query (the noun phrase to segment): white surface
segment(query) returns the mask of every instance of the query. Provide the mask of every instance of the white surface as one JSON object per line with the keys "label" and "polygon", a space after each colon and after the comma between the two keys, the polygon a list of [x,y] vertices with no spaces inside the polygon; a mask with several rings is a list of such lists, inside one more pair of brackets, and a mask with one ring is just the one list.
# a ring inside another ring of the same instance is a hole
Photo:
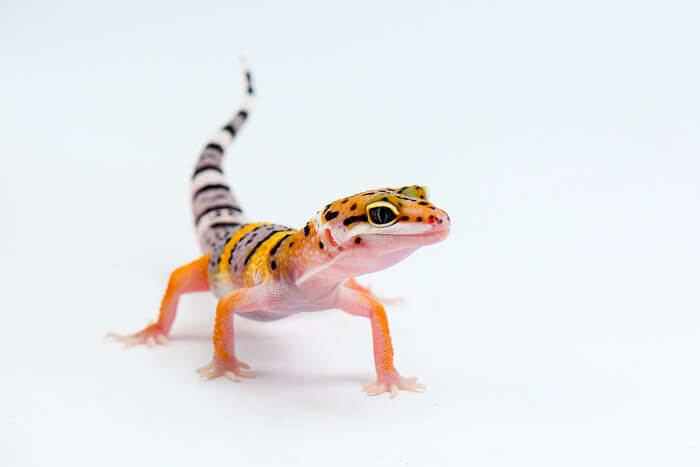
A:
{"label": "white surface", "polygon": [[[700,461],[699,179],[700,175],[699,8],[697,2],[528,2],[414,3],[257,2],[228,2],[208,4],[117,2],[110,6],[92,3],[16,2],[0,6],[0,148],[1,366],[4,374],[0,403],[0,465],[246,465],[696,466]],[[154,318],[169,271],[198,254],[188,206],[188,176],[202,143],[236,109],[241,97],[237,56],[250,58],[259,94],[251,119],[226,161],[227,174],[251,218],[300,225],[327,201],[371,187],[419,183],[431,186],[433,200],[453,217],[453,233],[445,243],[425,249],[393,268],[365,279],[382,295],[407,297],[407,304],[388,310],[399,370],[428,384],[426,394],[403,393],[396,399],[363,397],[359,387],[373,377],[369,323],[336,311],[295,317],[271,325],[237,320],[238,352],[259,374],[255,381],[199,383],[193,370],[210,359],[214,299],[203,294],[183,299],[168,348],[123,350],[101,340],[106,331],[135,331]]]}

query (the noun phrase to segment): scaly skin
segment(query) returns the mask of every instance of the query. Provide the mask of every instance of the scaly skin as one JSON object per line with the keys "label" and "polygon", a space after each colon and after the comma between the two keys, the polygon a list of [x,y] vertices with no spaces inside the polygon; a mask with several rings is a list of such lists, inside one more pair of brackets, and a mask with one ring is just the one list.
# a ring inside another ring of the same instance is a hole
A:
{"label": "scaly skin", "polygon": [[254,375],[247,365],[236,358],[234,340],[234,314],[262,321],[279,319],[293,313],[338,308],[350,314],[369,318],[372,333],[376,380],[363,387],[370,396],[387,392],[393,397],[401,390],[421,390],[425,387],[414,378],[403,378],[394,367],[394,353],[386,314],[381,302],[353,277],[387,268],[405,258],[418,248],[445,239],[449,232],[450,220],[448,215],[428,201],[426,189],[418,185],[370,190],[329,203],[298,230],[275,224],[246,222],[241,210],[224,178],[221,163],[224,151],[247,118],[252,87],[250,73],[246,71],[247,103],[204,148],[192,178],[193,212],[199,240],[205,256],[175,270],[172,274],[162,302],[158,321],[137,333],[125,336],[109,334],[129,345],[146,344],[150,346],[165,344],[174,318],[179,297],[185,293],[210,290],[219,298],[213,335],[214,354],[211,362],[198,370],[203,380],[223,376],[234,381]]}

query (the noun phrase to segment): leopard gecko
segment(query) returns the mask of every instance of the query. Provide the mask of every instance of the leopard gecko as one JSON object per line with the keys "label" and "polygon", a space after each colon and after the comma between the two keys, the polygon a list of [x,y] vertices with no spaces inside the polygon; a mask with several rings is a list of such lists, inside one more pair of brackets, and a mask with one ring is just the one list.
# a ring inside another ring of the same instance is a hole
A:
{"label": "leopard gecko", "polygon": [[438,242],[446,238],[451,227],[448,213],[429,202],[426,188],[418,185],[368,190],[329,202],[299,229],[273,223],[247,221],[223,174],[222,161],[224,153],[249,116],[253,93],[251,72],[244,66],[245,99],[241,109],[208,141],[197,160],[191,180],[192,210],[196,232],[203,256],[174,270],[171,274],[160,308],[158,320],[137,333],[126,335],[108,334],[128,345],[145,344],[152,347],[165,344],[175,317],[180,295],[209,290],[218,298],[213,336],[214,353],[211,362],[197,370],[202,380],[222,376],[232,381],[255,376],[248,365],[237,358],[234,346],[234,315],[262,321],[277,320],[294,313],[338,308],[350,314],[368,318],[372,335],[376,380],[362,387],[369,395],[388,392],[392,398],[401,390],[423,390],[424,386],[415,379],[401,376],[394,366],[394,355],[385,308],[369,289],[359,284],[354,277],[387,268],[404,259],[420,247]]}

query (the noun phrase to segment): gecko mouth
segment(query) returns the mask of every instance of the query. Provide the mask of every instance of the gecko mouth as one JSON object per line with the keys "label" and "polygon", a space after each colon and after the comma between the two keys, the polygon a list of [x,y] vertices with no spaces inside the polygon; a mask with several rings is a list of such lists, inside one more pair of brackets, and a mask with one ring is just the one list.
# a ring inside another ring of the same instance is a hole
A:
{"label": "gecko mouth", "polygon": [[401,233],[397,232],[391,233],[375,233],[374,235],[385,237],[394,237],[404,239],[431,239],[436,238],[438,239],[446,237],[449,233],[450,229],[449,227],[442,227],[438,229],[434,229],[421,233]]}
{"label": "gecko mouth", "polygon": [[413,248],[417,248],[421,246],[437,243],[445,239],[449,233],[449,228],[417,234],[401,233],[387,234],[373,234],[377,237],[382,238],[382,244],[386,244],[385,247],[391,248],[392,243],[399,249],[408,246]]}

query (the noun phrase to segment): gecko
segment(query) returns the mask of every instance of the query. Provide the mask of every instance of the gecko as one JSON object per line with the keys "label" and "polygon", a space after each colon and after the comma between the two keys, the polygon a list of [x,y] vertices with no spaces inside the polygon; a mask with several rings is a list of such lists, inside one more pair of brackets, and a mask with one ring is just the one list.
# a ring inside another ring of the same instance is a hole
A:
{"label": "gecko", "polygon": [[120,341],[128,346],[144,344],[150,347],[166,344],[181,296],[188,293],[211,291],[218,299],[212,340],[214,349],[211,362],[197,370],[202,380],[223,377],[235,382],[255,376],[249,365],[238,359],[235,352],[234,315],[261,321],[278,320],[295,313],[336,309],[370,320],[376,380],[362,387],[369,396],[387,393],[393,398],[401,390],[423,391],[426,387],[414,377],[402,377],[394,366],[394,352],[385,308],[369,289],[359,284],[355,277],[387,268],[404,259],[418,248],[444,240],[450,231],[450,216],[429,201],[426,187],[418,185],[368,190],[329,202],[299,229],[268,222],[248,222],[224,175],[222,164],[224,154],[249,117],[254,92],[250,69],[244,64],[244,101],[237,113],[206,143],[198,158],[191,179],[192,214],[202,256],[176,269],[171,273],[156,322],[133,334],[122,335],[110,333],[106,336]]}

